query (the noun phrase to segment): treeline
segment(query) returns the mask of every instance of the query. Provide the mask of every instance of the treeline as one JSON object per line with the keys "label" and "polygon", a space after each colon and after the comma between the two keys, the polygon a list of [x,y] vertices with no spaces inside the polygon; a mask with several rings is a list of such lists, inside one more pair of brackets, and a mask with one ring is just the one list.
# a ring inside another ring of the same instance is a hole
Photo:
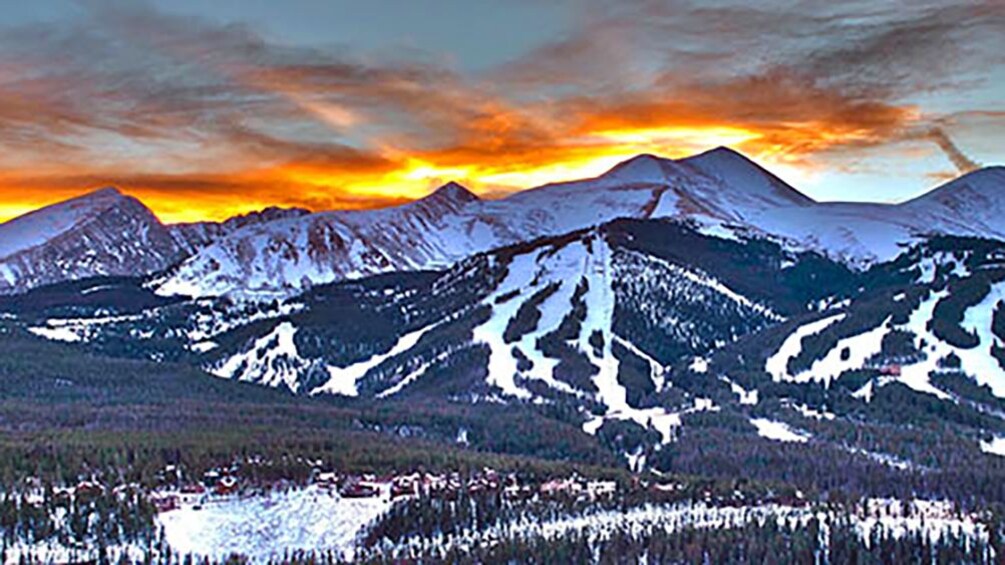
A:
{"label": "treeline", "polygon": [[[597,536],[588,531],[571,531],[554,538],[535,537],[528,539],[513,537],[495,544],[429,550],[427,554],[413,557],[419,562],[464,564],[515,563],[567,563],[632,564],[636,563],[737,564],[773,563],[778,564],[844,563],[861,564],[916,563],[922,562],[992,564],[998,562],[990,543],[949,532],[933,541],[921,533],[898,536],[873,527],[863,538],[850,523],[830,525],[825,534],[815,519],[806,527],[781,527],[770,520],[762,524],[752,524],[738,528],[687,529],[671,533],[653,527],[639,532],[632,528],[619,528],[606,535]],[[362,561],[366,563],[393,563],[391,559],[378,555]]]}
{"label": "treeline", "polygon": [[[769,563],[781,565],[827,563],[878,565],[909,563],[948,563],[1000,564],[1001,540],[993,533],[990,540],[965,533],[922,529],[899,534],[877,525],[864,527],[845,518],[822,523],[815,517],[800,525],[768,519],[736,527],[685,528],[676,532],[652,525],[642,527],[620,526],[598,532],[587,528],[567,531],[554,536],[523,535],[517,530],[490,543],[443,545],[432,543],[403,557],[387,552],[363,552],[355,562],[376,565],[408,562],[423,563],[479,564],[554,563],[611,564],[653,563],[738,565]],[[290,552],[271,563],[302,564],[340,564],[346,562],[333,552]]]}
{"label": "treeline", "polygon": [[128,545],[138,547],[151,548],[163,544],[154,520],[155,509],[139,490],[126,489],[115,492],[105,492],[97,490],[67,489],[56,490],[49,485],[30,493],[0,493],[0,548],[5,556],[10,553],[25,559],[26,548],[46,546],[80,550],[84,554],[101,553],[104,549]]}
{"label": "treeline", "polygon": [[[679,440],[650,455],[650,463],[656,468],[666,472],[701,475],[724,479],[730,478],[787,483],[818,496],[835,500],[849,500],[864,496],[884,496],[898,498],[920,497],[951,500],[968,509],[981,509],[993,504],[1005,504],[1005,464],[995,457],[983,455],[968,443],[952,451],[941,451],[948,443],[933,441],[930,451],[925,452],[923,442],[908,440],[918,454],[909,460],[887,455],[894,450],[871,452],[866,449],[842,449],[836,445],[813,442],[798,444],[771,441],[731,429],[723,414],[705,413],[686,418]],[[750,425],[737,418],[734,425]],[[882,437],[871,441],[883,442]]]}

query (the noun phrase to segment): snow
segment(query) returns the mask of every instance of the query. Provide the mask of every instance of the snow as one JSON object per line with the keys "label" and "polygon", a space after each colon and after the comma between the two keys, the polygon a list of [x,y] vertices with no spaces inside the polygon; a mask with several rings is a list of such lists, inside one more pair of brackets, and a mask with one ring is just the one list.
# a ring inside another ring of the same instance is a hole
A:
{"label": "snow", "polygon": [[818,203],[811,206],[782,206],[767,208],[748,218],[749,223],[758,232],[792,243],[794,247],[815,250],[835,260],[845,262],[854,267],[864,268],[876,262],[892,259],[902,252],[901,243],[911,243],[917,241],[917,234],[928,231],[923,221],[903,216],[894,206],[884,204],[862,203]]}
{"label": "snow", "polygon": [[449,358],[451,351],[444,351],[430,361],[424,363],[419,367],[401,379],[398,383],[379,393],[376,398],[383,399],[395,395],[415,381],[421,378],[428,370],[432,366]]}
{"label": "snow", "polygon": [[[0,225],[0,259],[5,258],[17,253],[43,244],[72,229],[80,223],[121,201],[125,197],[113,189],[104,189],[39,209],[9,221]],[[5,278],[10,279],[5,272]]]}
{"label": "snow", "polygon": [[70,327],[54,327],[41,326],[28,328],[29,332],[37,336],[50,340],[74,343],[83,341],[82,337]]}
{"label": "snow", "polygon": [[979,339],[979,345],[972,349],[956,349],[956,355],[961,359],[961,368],[980,384],[987,385],[995,396],[1005,399],[1005,371],[993,356],[989,354],[992,345],[1004,346],[1002,342],[992,331],[992,317],[998,303],[1005,299],[1005,282],[995,284],[982,302],[967,309],[960,326],[965,330],[975,332]]}
{"label": "snow", "polygon": [[811,322],[800,326],[786,338],[775,354],[768,358],[765,369],[775,381],[789,380],[793,377],[789,375],[787,366],[790,359],[797,356],[801,351],[802,347],[801,342],[804,337],[818,334],[830,326],[844,319],[847,314],[841,313]]}
{"label": "snow", "polygon": [[205,353],[213,350],[220,346],[219,344],[213,341],[205,341],[194,343],[188,348],[195,353]]}
{"label": "snow", "polygon": [[757,204],[766,205],[811,205],[813,201],[739,153],[722,147],[679,161],[683,164],[699,169],[703,174],[717,179],[751,201],[751,207],[758,208]]}
{"label": "snow", "polygon": [[[562,393],[581,395],[580,391],[554,378],[553,372],[559,361],[542,354],[537,345],[538,339],[557,328],[568,312],[571,300],[581,280],[587,279],[590,288],[584,300],[587,305],[587,315],[575,344],[601,369],[601,383],[605,385],[611,380],[612,370],[616,380],[617,361],[610,352],[610,327],[614,296],[608,279],[609,251],[604,241],[592,241],[593,253],[588,250],[585,241],[571,242],[555,253],[549,246],[512,257],[506,278],[483,303],[493,308],[490,319],[473,330],[474,342],[488,345],[490,351],[487,382],[507,395],[523,399],[530,399],[532,394],[519,384],[518,378],[539,380]],[[540,316],[536,328],[513,343],[506,343],[504,337],[505,329],[524,303],[549,284],[558,284],[557,290],[537,306]],[[595,329],[605,336],[604,352],[598,357],[594,356],[588,338]],[[528,371],[518,371],[514,348],[518,349],[533,365]],[[505,302],[497,303],[500,298],[515,292],[519,293]],[[606,391],[616,397],[617,392],[607,387]]]}
{"label": "snow", "polygon": [[659,407],[638,409],[627,406],[613,410],[609,409],[603,416],[595,416],[583,424],[582,429],[590,435],[595,435],[606,420],[631,420],[645,428],[654,430],[660,434],[662,444],[668,444],[674,440],[674,431],[682,426],[682,416],[689,414],[704,411],[715,411],[719,409],[711,399],[698,397],[694,399],[692,407],[678,411],[672,411]]}
{"label": "snow", "polygon": [[714,277],[702,271],[689,269],[654,256],[646,256],[646,260],[660,265],[676,277],[680,277],[698,285],[706,287],[716,293],[741,305],[764,315],[769,318],[779,322],[784,321],[784,317],[774,312],[767,306],[753,301],[743,295],[736,292]]}
{"label": "snow", "polygon": [[931,394],[943,399],[950,399],[949,395],[933,386],[930,381],[930,373],[941,371],[938,361],[952,354],[960,358],[961,370],[973,378],[978,384],[987,385],[995,396],[1005,397],[1005,372],[989,353],[992,345],[1001,341],[992,333],[992,316],[998,301],[1005,299],[1005,283],[997,283],[982,302],[969,308],[965,311],[961,326],[965,331],[973,331],[979,338],[979,345],[971,349],[958,348],[939,339],[928,327],[937,303],[949,293],[945,290],[934,292],[913,311],[908,322],[901,328],[915,334],[917,346],[925,342],[925,359],[915,363],[902,366],[899,381],[917,391]]}
{"label": "snow", "polygon": [[300,357],[293,338],[298,329],[290,322],[286,321],[279,324],[268,334],[255,340],[251,348],[244,352],[235,354],[208,368],[209,372],[217,376],[224,378],[256,382],[273,387],[284,385],[293,392],[297,392],[300,385],[299,378],[301,370],[312,363]]}
{"label": "snow", "polygon": [[735,383],[731,383],[731,391],[738,395],[739,403],[743,405],[756,405],[759,400],[759,394],[756,389],[748,391],[744,389],[739,385]]}
{"label": "snow", "polygon": [[255,562],[264,562],[287,551],[302,550],[326,551],[330,549],[351,558],[355,539],[360,530],[390,508],[392,503],[384,496],[379,498],[343,499],[337,493],[313,487],[244,498],[233,497],[220,500],[210,499],[198,511],[194,505],[159,514],[158,520],[164,531],[167,542],[176,553],[197,555],[214,559],[224,559],[233,553],[245,555]]}
{"label": "snow", "polygon": [[693,372],[702,374],[707,373],[708,369],[708,360],[699,356],[695,356],[688,368]]}
{"label": "snow", "polygon": [[16,275],[7,264],[0,262],[0,274],[8,284],[14,284],[17,279]]}
{"label": "snow", "polygon": [[[511,244],[590,228],[618,218],[670,218],[691,220],[704,233],[736,240],[736,233],[770,237],[793,249],[813,249],[858,267],[898,255],[902,243],[916,241],[917,234],[935,231],[964,235],[1005,236],[1005,225],[983,206],[974,209],[984,219],[979,223],[968,222],[969,216],[959,217],[959,199],[935,199],[922,205],[900,205],[848,203],[816,203],[737,153],[722,149],[679,161],[644,155],[622,162],[600,177],[531,188],[497,200],[479,200],[460,187],[447,187],[426,198],[399,207],[364,211],[333,211],[252,224],[236,230],[198,252],[158,285],[156,292],[165,295],[214,296],[227,294],[273,296],[299,292],[308,286],[384,272],[443,267],[476,253]],[[988,194],[1001,173],[981,176],[981,191]]]}
{"label": "snow", "polygon": [[760,436],[770,440],[789,443],[806,443],[811,436],[805,432],[793,429],[786,423],[763,418],[753,418],[749,421],[757,428],[757,432]]}
{"label": "snow", "polygon": [[98,563],[104,560],[109,563],[140,563],[148,553],[146,547],[142,547],[138,544],[116,544],[105,547],[103,554],[99,548],[95,546],[87,547],[69,547],[62,545],[56,538],[43,542],[38,542],[30,544],[20,543],[5,546],[5,559],[1,562],[5,565],[19,565],[23,563],[53,563],[57,564],[68,563]]}
{"label": "snow", "polygon": [[868,450],[853,446],[843,445],[842,447],[848,452],[863,456],[871,460],[894,469],[903,471],[920,470],[925,470],[924,468],[911,462],[911,461],[897,457],[891,454]]}
{"label": "snow", "polygon": [[792,403],[791,402],[786,404],[795,410],[805,417],[817,420],[832,420],[836,419],[836,415],[831,412],[818,410],[810,407],[804,404]]}
{"label": "snow", "polygon": [[371,370],[387,360],[407,351],[416,345],[423,336],[439,324],[435,323],[401,336],[395,344],[385,353],[372,355],[369,359],[343,367],[328,366],[329,380],[324,384],[312,390],[310,395],[325,394],[337,394],[347,396],[358,396],[357,382]]}
{"label": "snow", "polygon": [[905,505],[902,500],[873,498],[865,501],[865,511],[860,510],[852,517],[860,534],[868,544],[868,533],[875,528],[880,529],[888,535],[899,538],[911,534],[921,534],[929,540],[937,540],[945,533],[951,533],[972,539],[989,540],[989,532],[980,517],[968,514],[960,514],[954,511],[954,504],[948,501],[915,499],[910,501]]}
{"label": "snow", "polygon": [[[613,315],[615,303],[611,277],[610,250],[605,240],[595,244],[596,257],[586,268],[586,278],[590,287],[584,298],[588,309],[578,340],[578,345],[581,350],[586,352],[592,364],[598,367],[599,371],[592,379],[598,390],[597,397],[607,408],[608,414],[615,413],[623,414],[645,426],[645,420],[627,403],[627,390],[618,381],[620,362],[612,353]],[[604,345],[599,355],[594,351],[594,347],[589,343],[589,337],[597,331],[603,336]]]}
{"label": "snow", "polygon": [[[239,301],[230,309],[222,313],[210,313],[198,312],[189,319],[190,327],[185,330],[186,337],[193,342],[199,342],[206,341],[241,327],[246,326],[254,322],[291,316],[305,309],[303,302],[285,301],[278,304],[276,308],[256,308],[250,313],[242,308],[243,304]],[[210,300],[205,302],[213,304]]]}
{"label": "snow", "polygon": [[657,360],[630,341],[616,334],[612,334],[613,341],[626,348],[634,354],[648,362],[650,367],[650,375],[655,385],[656,391],[660,393],[665,387],[673,384],[666,381],[666,368]]}
{"label": "snow", "polygon": [[[510,319],[515,316],[522,302],[529,298],[530,292],[524,292],[531,289],[527,285],[536,271],[536,255],[527,254],[514,257],[508,267],[507,277],[499,287],[489,298],[493,311],[488,321],[473,330],[473,342],[486,344],[489,348],[488,383],[501,389],[505,395],[526,399],[531,397],[530,393],[516,384],[517,360],[512,353],[512,345],[505,343],[503,335]],[[525,289],[520,294],[501,304],[496,303],[501,296],[518,289]]]}
{"label": "snow", "polygon": [[756,405],[759,401],[759,392],[755,389],[749,391],[745,389],[737,383],[727,377],[721,377],[721,379],[729,385],[732,392],[738,396],[738,400],[741,405]]}
{"label": "snow", "polygon": [[919,305],[911,315],[907,323],[902,329],[912,332],[917,336],[916,341],[917,346],[923,339],[929,344],[926,352],[926,358],[920,362],[901,366],[901,374],[898,381],[917,391],[935,395],[940,398],[949,398],[948,395],[934,387],[930,381],[930,374],[938,369],[938,361],[950,351],[956,349],[938,339],[928,328],[928,322],[932,319],[935,306],[942,298],[948,295],[948,290],[934,293]]}
{"label": "snow", "polygon": [[408,556],[411,550],[434,547],[442,550],[492,546],[510,539],[554,539],[572,532],[581,533],[593,541],[606,539],[615,528],[636,532],[658,532],[673,533],[687,529],[738,528],[748,524],[775,524],[788,528],[803,528],[814,518],[825,532],[833,521],[848,519],[867,544],[870,532],[877,529],[896,537],[914,533],[933,542],[949,531],[973,540],[988,541],[988,529],[979,516],[954,512],[952,503],[942,501],[912,500],[905,509],[900,500],[872,499],[862,508],[850,514],[773,504],[765,504],[735,507],[720,507],[699,503],[684,503],[668,505],[645,505],[622,510],[590,510],[576,514],[559,514],[543,519],[531,516],[521,516],[512,521],[479,530],[467,529],[447,535],[439,534],[429,539],[410,539],[393,549],[379,548],[383,558]]}
{"label": "snow", "polygon": [[1005,437],[996,436],[989,441],[980,441],[980,449],[985,453],[1005,457]]}
{"label": "snow", "polygon": [[867,403],[871,401],[874,395],[874,384],[872,380],[870,380],[864,385],[856,391],[852,393],[852,397],[857,398],[863,400]]}
{"label": "snow", "polygon": [[[839,340],[835,346],[821,359],[814,360],[810,368],[791,378],[795,381],[800,382],[819,381],[828,385],[839,377],[844,372],[862,367],[869,358],[881,352],[883,338],[890,330],[890,321],[886,320],[877,327],[865,332]],[[847,358],[843,358],[845,351],[849,352]]]}

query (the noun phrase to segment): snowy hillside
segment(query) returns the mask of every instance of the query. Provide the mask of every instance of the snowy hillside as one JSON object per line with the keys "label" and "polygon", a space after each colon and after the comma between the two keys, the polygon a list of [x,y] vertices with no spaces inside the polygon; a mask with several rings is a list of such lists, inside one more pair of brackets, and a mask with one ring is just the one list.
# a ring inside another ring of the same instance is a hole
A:
{"label": "snowy hillside", "polygon": [[918,392],[944,399],[956,398],[959,392],[952,385],[951,377],[962,374],[997,398],[1005,398],[1005,249],[1001,243],[983,240],[959,241],[949,249],[943,248],[945,241],[936,240],[905,255],[894,265],[911,276],[910,282],[892,296],[888,294],[853,303],[848,310],[796,327],[767,361],[765,369],[777,381],[818,381],[829,385],[848,374],[859,372],[873,377],[857,384],[856,396],[868,401],[880,387],[900,383]]}
{"label": "snowy hillside", "polygon": [[[606,424],[630,422],[655,432],[662,443],[670,442],[684,415],[716,409],[703,395],[673,392],[672,364],[714,354],[719,348],[779,323],[826,298],[850,289],[850,271],[816,254],[793,254],[772,243],[707,236],[689,225],[661,220],[626,220],[474,255],[443,271],[388,274],[318,287],[295,299],[274,302],[214,300],[185,301],[124,310],[116,318],[105,315],[111,303],[93,318],[44,316],[26,327],[34,335],[89,345],[108,353],[138,355],[157,360],[181,360],[196,364],[218,377],[273,387],[304,395],[335,395],[387,400],[424,397],[563,405],[580,414],[579,428],[596,435]],[[813,278],[827,276],[826,286]]]}
{"label": "snowy hillside", "polygon": [[82,196],[40,209],[0,225],[0,294],[18,293],[40,286],[98,276],[143,276],[165,269],[222,237],[244,227],[306,215],[307,210],[271,208],[231,218],[223,222],[204,222],[189,224],[165,225],[140,201],[113,188],[105,188]]}
{"label": "snowy hillside", "polygon": [[45,243],[74,228],[77,224],[85,221],[100,213],[121,203],[124,198],[116,189],[105,188],[83,196],[40,209],[2,224],[2,238],[0,238],[0,258],[5,258],[16,253]]}
{"label": "snowy hillside", "polygon": [[[457,184],[448,184],[425,199],[396,208],[372,211],[327,212],[243,228],[190,258],[158,286],[161,295],[214,296],[235,293],[253,296],[291,295],[317,284],[393,271],[441,268],[475,253],[510,244],[587,228],[618,218],[673,218],[694,220],[708,233],[749,233],[777,239],[798,248],[815,250],[861,267],[897,256],[903,245],[927,233],[999,236],[1005,228],[989,201],[1003,184],[1000,170],[991,167],[932,191],[931,196],[904,205],[817,203],[735,151],[721,148],[678,161],[647,155],[638,156],[593,179],[548,185],[520,192],[500,200],[481,200]],[[972,212],[979,211],[980,222],[971,221]]]}

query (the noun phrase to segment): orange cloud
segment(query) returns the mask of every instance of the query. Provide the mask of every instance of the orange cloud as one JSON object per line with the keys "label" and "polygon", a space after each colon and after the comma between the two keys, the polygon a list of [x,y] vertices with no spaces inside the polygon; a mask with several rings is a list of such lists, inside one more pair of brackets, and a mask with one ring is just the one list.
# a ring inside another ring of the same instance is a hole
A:
{"label": "orange cloud", "polygon": [[[974,33],[1002,21],[999,8],[935,10],[855,29],[862,40],[848,47],[838,15],[822,18],[743,7],[667,11],[647,2],[637,15],[632,4],[616,17],[594,17],[567,38],[529,52],[527,56],[478,76],[427,63],[366,61],[320,49],[274,45],[247,28],[161,13],[142,3],[96,4],[85,23],[41,33],[36,28],[0,34],[0,203],[0,222],[41,205],[106,185],[116,185],[145,201],[166,222],[217,219],[271,205],[324,209],[384,207],[420,197],[447,180],[459,180],[478,192],[495,195],[556,181],[597,175],[621,160],[645,152],[681,157],[721,145],[732,146],[769,166],[796,173],[815,170],[821,157],[857,154],[875,146],[910,139],[932,119],[903,95],[935,86],[919,86],[930,74],[910,57],[934,61],[936,70],[955,65],[966,53],[955,33],[962,25]],[[764,66],[765,38],[791,48],[809,37],[821,38],[811,49],[789,49]],[[721,46],[716,34],[728,35],[736,45]],[[67,44],[88,47],[67,52]],[[53,34],[64,40],[45,42]]]}

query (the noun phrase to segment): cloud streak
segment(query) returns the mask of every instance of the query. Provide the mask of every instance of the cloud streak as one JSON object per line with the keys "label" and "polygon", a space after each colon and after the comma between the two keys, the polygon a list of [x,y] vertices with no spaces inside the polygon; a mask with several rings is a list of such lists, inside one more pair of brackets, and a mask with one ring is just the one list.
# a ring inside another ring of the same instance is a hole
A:
{"label": "cloud streak", "polygon": [[[586,4],[564,37],[532,48],[516,60],[479,72],[461,72],[424,55],[393,61],[345,50],[276,43],[248,26],[164,13],[145,3],[95,0],[82,3],[85,15],[77,20],[0,29],[0,200],[0,216],[101,185],[116,184],[148,201],[167,220],[218,218],[267,204],[328,208],[384,206],[425,195],[436,183],[457,177],[483,192],[501,193],[559,179],[598,173],[619,159],[644,151],[680,156],[728,143],[764,162],[806,168],[885,145],[917,142],[919,130],[949,154],[961,171],[974,164],[947,137],[941,115],[916,100],[934,93],[959,91],[981,83],[981,73],[1002,63],[1005,11],[999,1],[946,7],[937,3],[844,3],[836,9],[822,3],[703,6],[683,1]],[[965,108],[972,120],[996,120],[1001,108]]]}

